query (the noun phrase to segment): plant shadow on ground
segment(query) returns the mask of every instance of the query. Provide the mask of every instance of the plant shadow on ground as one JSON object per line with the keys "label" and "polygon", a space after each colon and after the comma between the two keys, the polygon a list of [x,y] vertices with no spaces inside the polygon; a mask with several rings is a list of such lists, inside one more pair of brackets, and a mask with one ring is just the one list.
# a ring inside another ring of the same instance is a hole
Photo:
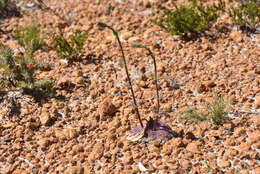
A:
{"label": "plant shadow on ground", "polygon": [[[0,95],[0,103],[3,103],[5,100],[9,100],[7,101],[8,105],[8,107],[9,113],[7,110],[5,113],[8,118],[11,119],[15,117],[16,117],[15,120],[18,119],[20,120],[20,117],[19,117],[21,113],[21,106],[20,102],[15,98],[17,97],[10,97],[9,95],[7,99],[3,97],[5,96],[4,95],[2,92]],[[6,92],[5,94],[7,94]]]}
{"label": "plant shadow on ground", "polygon": [[[0,20],[8,18],[17,17],[22,17],[22,16],[19,10],[14,3],[15,2],[10,2],[10,0],[0,0]],[[7,34],[6,32],[1,29],[1,25],[0,27],[0,33]],[[2,22],[1,20],[0,24],[0,26]]]}
{"label": "plant shadow on ground", "polygon": [[37,103],[41,104],[43,100],[45,101],[50,99],[52,98],[56,98],[56,96],[55,89],[54,89],[50,92],[46,92],[40,89],[24,89],[23,92],[23,94],[30,95]]}
{"label": "plant shadow on ground", "polygon": [[249,27],[246,25],[240,25],[239,28],[242,32],[247,34],[248,35],[252,34],[253,33],[257,33],[257,30],[254,28]]}
{"label": "plant shadow on ground", "polygon": [[14,2],[12,2],[9,0],[0,0],[0,19],[5,18],[17,17],[21,17],[22,16],[19,10],[19,7],[18,9]]}
{"label": "plant shadow on ground", "polygon": [[[223,34],[222,36],[221,33],[225,34],[229,34],[232,30],[232,26],[227,23],[222,23],[220,24],[215,26],[214,30],[210,30],[206,32],[200,33],[189,33],[185,35],[182,35],[178,37],[181,41],[186,42],[193,42],[202,40],[202,38],[208,39],[211,43],[213,43],[219,39],[221,39],[223,38]],[[251,33],[255,30],[249,30],[251,29],[245,26],[240,26],[240,30],[241,30],[246,33]]]}
{"label": "plant shadow on ground", "polygon": [[[185,42],[192,42],[197,41],[202,39],[202,37],[206,37],[204,38],[211,40],[209,41],[213,43],[220,37],[214,33],[190,33],[192,34],[185,35],[180,37],[181,40]],[[229,32],[230,31],[227,27],[225,30],[225,31]]]}
{"label": "plant shadow on ground", "polygon": [[11,103],[10,110],[10,114],[9,112],[8,117],[11,117],[15,115],[18,116],[21,114],[21,107],[20,103],[16,101],[12,98],[11,102],[9,103]]}
{"label": "plant shadow on ground", "polygon": [[238,4],[236,7],[231,7],[231,8],[228,12],[228,13],[231,18],[233,23],[236,24],[241,31],[248,34],[253,33],[259,33],[259,29],[260,15],[260,1],[256,0],[247,0],[249,1],[240,0]]}
{"label": "plant shadow on ground", "polygon": [[88,54],[84,56],[75,57],[68,59],[68,65],[75,65],[75,63],[82,63],[83,65],[92,64],[97,65],[101,63],[103,62],[101,61],[108,60],[112,60],[112,57],[106,57],[105,59],[104,54],[95,55],[97,54],[89,53],[91,54]]}
{"label": "plant shadow on ground", "polygon": [[[21,91],[22,96],[23,95],[27,95],[33,98],[34,101],[39,104],[40,104],[41,106],[43,101],[47,101],[51,99],[52,98],[54,98],[62,100],[64,99],[64,97],[56,95],[56,90],[54,87],[53,90],[51,92],[47,92],[40,89],[27,89],[13,90],[16,91]],[[19,113],[17,108],[18,108],[16,103],[18,102],[12,98],[11,99],[12,106],[16,106],[15,107],[11,107],[11,113]],[[9,91],[4,91],[0,94],[1,96],[0,103],[2,103],[4,99],[3,98],[6,94],[7,96]],[[13,115],[15,114],[11,114]]]}

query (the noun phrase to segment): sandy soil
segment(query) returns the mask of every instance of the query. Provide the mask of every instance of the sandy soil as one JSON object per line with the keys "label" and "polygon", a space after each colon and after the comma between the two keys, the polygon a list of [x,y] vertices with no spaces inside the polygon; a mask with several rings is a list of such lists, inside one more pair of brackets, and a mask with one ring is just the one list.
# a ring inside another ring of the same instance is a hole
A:
{"label": "sandy soil", "polygon": [[[260,174],[260,100],[260,67],[259,34],[244,34],[233,25],[227,13],[223,13],[217,23],[226,26],[226,33],[219,33],[212,29],[207,35],[188,42],[164,32],[159,27],[152,24],[149,20],[157,18],[165,7],[170,7],[173,1],[149,0],[138,1],[134,0],[69,0],[65,1],[57,0],[48,1],[44,0],[45,4],[65,19],[72,21],[71,25],[65,28],[66,36],[76,29],[90,32],[84,47],[85,53],[81,61],[70,63],[60,59],[54,51],[40,50],[35,53],[35,59],[49,64],[47,69],[37,71],[37,79],[51,78],[58,97],[44,101],[42,106],[29,95],[25,95],[19,91],[11,91],[0,99],[0,173],[64,173],[68,174],[93,173],[204,173]],[[102,30],[95,24],[99,22],[105,22],[111,25],[119,32],[128,62],[128,66],[133,83],[138,105],[142,118],[149,119],[156,106],[155,93],[155,85],[152,78],[153,68],[152,60],[144,50],[130,47],[132,43],[139,42],[149,47],[154,53],[157,60],[160,90],[161,114],[160,119],[169,125],[180,136],[166,141],[133,142],[126,140],[127,133],[134,127],[139,124],[132,105],[131,94],[127,87],[125,71],[121,65],[121,54],[115,38],[109,29]],[[58,33],[56,25],[63,21],[48,10],[41,9],[36,2],[26,2],[18,4],[22,11],[21,17],[12,16],[1,20],[0,40],[2,44],[11,48],[18,54],[21,48],[13,36],[12,32],[19,27],[35,22],[39,24],[46,34],[46,42],[51,43],[52,34]],[[210,102],[216,94],[224,96],[230,103],[230,111],[224,124],[219,126],[215,125],[208,121],[201,122],[181,119],[188,107],[202,107],[205,102]],[[228,7],[236,3],[228,2]]]}

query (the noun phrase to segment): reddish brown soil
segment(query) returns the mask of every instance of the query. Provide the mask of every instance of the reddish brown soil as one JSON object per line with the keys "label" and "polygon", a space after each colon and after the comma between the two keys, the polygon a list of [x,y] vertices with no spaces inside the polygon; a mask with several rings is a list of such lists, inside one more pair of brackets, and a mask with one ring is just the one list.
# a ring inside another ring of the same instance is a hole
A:
{"label": "reddish brown soil", "polygon": [[[224,24],[228,29],[226,33],[219,33],[212,29],[207,35],[188,42],[164,32],[158,27],[153,25],[150,20],[158,17],[162,8],[171,6],[172,1],[152,0],[110,0],[70,0],[64,1],[58,0],[44,1],[46,5],[57,12],[63,18],[72,21],[71,25],[65,28],[66,36],[76,29],[84,31],[90,30],[89,35],[84,47],[85,53],[82,61],[70,63],[59,59],[54,51],[41,50],[35,53],[35,60],[49,62],[49,69],[37,71],[37,79],[50,78],[54,83],[57,94],[63,97],[43,101],[42,106],[30,96],[17,91],[11,91],[0,99],[0,173],[65,173],[69,174],[88,173],[148,173],[238,173],[245,174],[249,173],[260,174],[260,115],[256,114],[260,111],[260,67],[259,34],[244,34],[233,25],[227,13],[223,13],[219,19],[217,24]],[[120,66],[121,56],[117,41],[109,29],[101,30],[96,24],[100,22],[105,22],[113,26],[119,33],[128,61],[128,65],[142,118],[149,118],[156,106],[155,95],[155,86],[152,79],[153,67],[152,60],[144,50],[131,48],[131,43],[138,42],[147,45],[154,53],[157,59],[160,89],[162,114],[160,120],[165,122],[181,136],[164,142],[156,141],[134,143],[126,140],[127,131],[139,124],[132,105],[131,95],[126,84],[125,70]],[[13,38],[11,31],[36,21],[46,33],[46,42],[51,43],[52,34],[58,32],[56,25],[63,21],[49,11],[41,9],[35,4],[25,4],[20,4],[23,9],[21,17],[14,17],[6,18],[0,26],[5,33],[1,33],[0,40],[2,44],[11,48],[18,54],[21,48]],[[202,107],[205,102],[210,102],[215,94],[220,94],[230,101],[230,111],[224,124],[219,126],[213,124],[208,121],[201,122],[181,119],[183,112],[189,107]],[[237,110],[255,111],[256,113],[242,113]],[[228,1],[228,7],[235,4]]]}

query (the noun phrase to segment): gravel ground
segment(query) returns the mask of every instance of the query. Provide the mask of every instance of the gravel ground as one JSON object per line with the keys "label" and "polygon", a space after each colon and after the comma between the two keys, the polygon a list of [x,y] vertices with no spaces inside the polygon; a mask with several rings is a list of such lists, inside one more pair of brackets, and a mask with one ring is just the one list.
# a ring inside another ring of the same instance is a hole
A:
{"label": "gravel ground", "polygon": [[[62,97],[43,101],[43,106],[29,95],[25,95],[18,91],[10,91],[0,99],[0,173],[64,173],[68,174],[91,173],[201,173],[260,174],[260,67],[259,34],[244,34],[233,25],[227,13],[223,13],[216,23],[225,25],[227,32],[219,33],[213,29],[204,36],[192,41],[186,42],[177,37],[164,32],[158,27],[153,25],[150,20],[155,19],[160,15],[159,11],[165,7],[170,7],[173,1],[149,0],[132,1],[118,0],[69,0],[65,1],[55,0],[50,1],[44,0],[45,4],[65,19],[72,21],[71,25],[65,28],[65,34],[69,35],[73,30],[78,29],[89,32],[88,38],[84,46],[85,54],[81,61],[70,63],[59,58],[55,52],[46,50],[40,50],[35,53],[35,59],[49,63],[49,69],[37,71],[37,79],[50,78],[55,84],[57,94]],[[132,142],[127,140],[127,133],[139,123],[132,105],[131,95],[126,84],[126,78],[125,71],[121,65],[121,55],[117,42],[110,30],[102,30],[96,25],[99,21],[111,24],[119,32],[128,62],[128,66],[133,83],[138,105],[142,118],[148,119],[157,105],[154,96],[156,92],[152,77],[153,67],[151,58],[141,49],[132,48],[131,43],[138,42],[147,45],[154,53],[157,59],[160,91],[160,100],[162,113],[160,119],[169,125],[180,136],[166,141]],[[0,43],[11,48],[19,55],[21,48],[12,36],[12,31],[31,22],[37,22],[46,33],[46,42],[51,43],[51,35],[58,32],[55,26],[63,21],[48,10],[44,10],[35,2],[20,2],[16,4],[22,9],[21,17],[12,16],[1,20]],[[206,102],[210,102],[215,94],[220,94],[229,100],[231,106],[230,111],[224,124],[220,126],[215,125],[207,121],[201,122],[181,119],[184,111],[189,107],[201,107]],[[227,1],[229,6],[234,6],[234,2]],[[184,1],[178,0],[178,4]]]}

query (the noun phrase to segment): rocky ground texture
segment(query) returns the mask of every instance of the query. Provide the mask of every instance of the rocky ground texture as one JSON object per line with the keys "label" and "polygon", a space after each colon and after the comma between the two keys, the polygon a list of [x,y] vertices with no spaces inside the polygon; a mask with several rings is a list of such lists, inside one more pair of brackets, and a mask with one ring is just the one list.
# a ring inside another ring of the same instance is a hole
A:
{"label": "rocky ground texture", "polygon": [[[36,73],[38,79],[50,78],[53,82],[58,97],[38,103],[31,96],[23,94],[19,91],[11,91],[0,98],[0,173],[65,173],[69,174],[88,173],[220,173],[260,174],[260,115],[256,113],[260,111],[260,67],[259,34],[251,34],[243,33],[233,25],[227,13],[222,14],[217,23],[226,26],[226,33],[219,33],[212,29],[207,35],[192,41],[186,42],[161,30],[158,26],[153,25],[150,20],[158,17],[164,7],[171,7],[172,1],[152,0],[129,1],[119,0],[69,0],[65,1],[55,0],[50,1],[44,0],[46,5],[57,12],[61,16],[71,21],[71,25],[65,28],[65,34],[69,34],[76,29],[84,31],[89,30],[89,36],[84,46],[85,54],[81,61],[70,63],[60,59],[54,51],[40,50],[35,53],[35,60],[47,62],[49,67]],[[119,33],[128,61],[128,66],[136,94],[138,105],[142,118],[148,119],[157,105],[154,96],[156,92],[152,77],[153,69],[152,59],[141,49],[132,48],[131,43],[138,42],[147,45],[154,53],[157,59],[162,112],[160,120],[165,122],[181,136],[163,142],[159,141],[141,142],[137,143],[126,140],[127,132],[139,124],[132,104],[131,95],[126,84],[126,78],[125,71],[121,65],[121,54],[115,38],[110,30],[102,30],[95,24],[99,22],[105,22],[113,26]],[[11,32],[20,27],[36,21],[46,33],[46,42],[51,43],[51,35],[58,32],[56,24],[63,21],[48,10],[41,9],[37,2],[21,1],[18,4],[22,13],[21,17],[12,16],[1,20],[0,42],[4,45],[10,47],[18,54],[21,49]],[[219,126],[213,124],[208,121],[201,122],[181,119],[183,114],[188,107],[201,107],[205,102],[210,102],[215,94],[220,94],[229,100],[231,106],[230,111],[224,124]],[[254,111],[253,113],[238,112],[239,110]],[[236,3],[228,1],[228,7]]]}

